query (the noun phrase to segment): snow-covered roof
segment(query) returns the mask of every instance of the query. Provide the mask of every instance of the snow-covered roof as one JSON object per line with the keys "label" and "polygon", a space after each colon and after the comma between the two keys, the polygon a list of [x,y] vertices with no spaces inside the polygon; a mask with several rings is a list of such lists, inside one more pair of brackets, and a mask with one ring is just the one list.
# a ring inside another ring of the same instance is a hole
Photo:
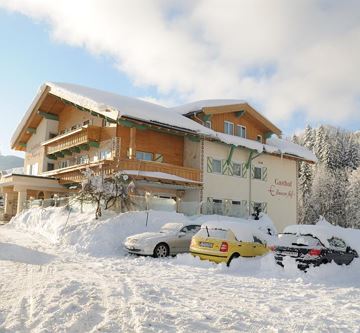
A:
{"label": "snow-covered roof", "polygon": [[334,237],[338,237],[344,240],[347,244],[349,246],[356,250],[360,254],[360,229],[344,228],[339,226],[335,226],[331,224],[324,219],[322,219],[315,225],[292,225],[288,226],[284,229],[284,233],[290,233],[306,235],[306,234],[310,234],[318,238],[325,246],[329,246],[328,240]]}
{"label": "snow-covered roof", "polygon": [[201,183],[193,180],[181,177],[171,174],[160,172],[145,171],[129,170],[123,170],[123,173],[130,175],[140,176],[153,178],[160,179],[164,179],[168,180],[179,181],[189,183],[199,183],[197,184]]}
{"label": "snow-covered roof", "polygon": [[168,125],[182,129],[191,131],[202,134],[209,134],[212,132],[205,127],[181,115],[170,111],[169,108],[142,100],[95,89],[73,84],[63,83],[51,83],[46,83],[50,88],[50,93],[65,99],[115,120],[123,116],[153,123]]}
{"label": "snow-covered roof", "polygon": [[265,145],[259,142],[217,132],[202,125],[182,115],[206,107],[242,104],[246,102],[242,100],[226,100],[222,99],[214,100],[205,100],[192,103],[173,108],[169,108],[142,100],[82,86],[73,84],[48,82],[41,87],[33,102],[15,132],[11,142],[13,146],[26,126],[27,121],[45,93],[49,92],[54,95],[67,100],[73,103],[98,113],[113,120],[117,120],[122,117],[126,117],[155,124],[168,126],[187,131],[229,144],[238,147],[242,147],[261,152],[275,153],[292,155],[305,160],[316,162],[316,158],[313,153],[302,147],[293,143],[275,137],[268,139]]}
{"label": "snow-covered roof", "polygon": [[212,107],[230,105],[234,105],[247,103],[243,100],[233,99],[210,99],[208,100],[203,100],[197,101],[190,103],[174,107],[171,108],[171,110],[184,115],[190,113],[194,112],[199,111],[206,107]]}
{"label": "snow-covered roof", "polygon": [[273,135],[272,137],[266,140],[266,143],[268,147],[265,146],[265,150],[269,152],[272,152],[268,150],[270,150],[275,148],[283,154],[287,154],[295,156],[304,158],[306,160],[314,162],[317,162],[317,158],[316,158],[315,154],[306,148],[299,145],[291,142],[287,140],[281,139],[276,136]]}
{"label": "snow-covered roof", "polygon": [[219,132],[215,132],[216,138],[220,141],[229,144],[229,145],[233,145],[237,147],[244,147],[249,149],[258,151],[260,153],[264,151],[264,145],[258,141],[246,139],[241,137],[236,136],[223,133]]}

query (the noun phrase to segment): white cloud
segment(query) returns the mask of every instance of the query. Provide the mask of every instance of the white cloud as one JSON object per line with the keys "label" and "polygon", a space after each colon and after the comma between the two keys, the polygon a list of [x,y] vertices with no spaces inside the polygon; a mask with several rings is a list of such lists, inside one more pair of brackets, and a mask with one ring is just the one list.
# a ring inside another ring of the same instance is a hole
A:
{"label": "white cloud", "polygon": [[303,109],[305,118],[310,121],[329,121],[337,125],[352,120],[360,120],[360,115],[357,109],[360,93],[360,22],[358,18],[360,3],[355,0],[339,1],[325,0],[199,0],[195,1],[137,0],[124,1],[110,0],[64,0],[56,2],[45,0],[0,0],[0,6],[21,13],[39,21],[46,21],[51,28],[52,37],[59,41],[87,48],[91,53],[111,55],[116,67],[128,75],[136,85],[157,87],[160,100],[179,100],[187,101],[206,98],[235,98],[246,99],[261,106],[260,110],[275,121],[285,122],[296,112]]}

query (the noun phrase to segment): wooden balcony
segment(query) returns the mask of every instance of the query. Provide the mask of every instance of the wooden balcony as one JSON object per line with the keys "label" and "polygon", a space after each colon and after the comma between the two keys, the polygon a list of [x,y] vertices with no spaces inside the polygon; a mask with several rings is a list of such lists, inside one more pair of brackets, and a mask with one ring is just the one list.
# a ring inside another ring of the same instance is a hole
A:
{"label": "wooden balcony", "polygon": [[89,150],[90,147],[99,147],[100,136],[101,132],[101,127],[95,126],[86,126],[78,129],[58,136],[43,143],[46,148],[46,153],[49,158],[55,159],[58,157],[63,157],[66,155],[70,155],[76,152],[78,153],[82,150]]}
{"label": "wooden balcony", "polygon": [[[83,171],[87,168],[91,168],[96,174],[104,173],[105,176],[110,175],[118,171],[124,171],[124,173],[128,173],[132,178],[139,179],[158,179],[164,182],[181,183],[187,183],[198,187],[201,183],[201,171],[197,169],[163,163],[150,161],[136,160],[125,159],[127,160],[119,160],[115,161],[111,160],[106,160],[80,165],[76,165],[62,169],[54,170],[50,172],[44,173],[44,175],[53,176],[60,179],[61,183],[80,183],[83,179]],[[171,175],[179,177],[179,179],[175,177],[171,177]]]}

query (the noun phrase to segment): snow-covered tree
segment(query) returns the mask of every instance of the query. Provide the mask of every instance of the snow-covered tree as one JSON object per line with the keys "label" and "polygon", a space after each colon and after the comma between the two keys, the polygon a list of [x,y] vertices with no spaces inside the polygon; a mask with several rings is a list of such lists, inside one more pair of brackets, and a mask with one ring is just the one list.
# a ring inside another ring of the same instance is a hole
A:
{"label": "snow-covered tree", "polygon": [[83,202],[90,202],[96,204],[95,218],[98,219],[102,214],[102,209],[110,209],[115,203],[119,201],[122,207],[121,208],[125,207],[129,210],[130,202],[129,192],[135,187],[133,183],[126,174],[119,172],[107,177],[102,173],[95,173],[91,169],[87,169],[84,173],[84,178],[81,189],[78,195],[78,199]]}
{"label": "snow-covered tree", "polygon": [[347,220],[347,227],[360,228],[360,166],[357,170],[353,170],[349,178],[349,184],[348,188],[346,204]]}

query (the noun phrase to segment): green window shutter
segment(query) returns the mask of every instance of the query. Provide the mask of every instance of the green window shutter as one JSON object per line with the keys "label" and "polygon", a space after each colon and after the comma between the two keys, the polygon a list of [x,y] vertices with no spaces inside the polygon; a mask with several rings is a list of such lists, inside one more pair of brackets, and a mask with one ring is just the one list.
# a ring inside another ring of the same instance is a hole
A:
{"label": "green window shutter", "polygon": [[262,207],[262,212],[267,213],[267,207],[268,205],[265,201],[264,203],[263,201],[262,205],[261,209]]}
{"label": "green window shutter", "polygon": [[208,173],[212,173],[213,171],[213,158],[211,157],[207,157],[207,171]]}
{"label": "green window shutter", "polygon": [[241,177],[246,178],[247,178],[247,169],[245,161],[243,164],[242,162],[241,171]]}
{"label": "green window shutter", "polygon": [[230,162],[228,165],[228,175],[233,176],[233,162]]}
{"label": "green window shutter", "polygon": [[251,169],[251,178],[254,179],[255,173],[255,167],[252,166]]}
{"label": "green window shutter", "polygon": [[229,167],[226,160],[222,160],[222,174],[224,175],[228,175],[228,167]]}
{"label": "green window shutter", "polygon": [[262,169],[262,179],[263,181],[267,181],[267,175],[268,177],[267,173],[267,169],[268,168],[264,167]]}

